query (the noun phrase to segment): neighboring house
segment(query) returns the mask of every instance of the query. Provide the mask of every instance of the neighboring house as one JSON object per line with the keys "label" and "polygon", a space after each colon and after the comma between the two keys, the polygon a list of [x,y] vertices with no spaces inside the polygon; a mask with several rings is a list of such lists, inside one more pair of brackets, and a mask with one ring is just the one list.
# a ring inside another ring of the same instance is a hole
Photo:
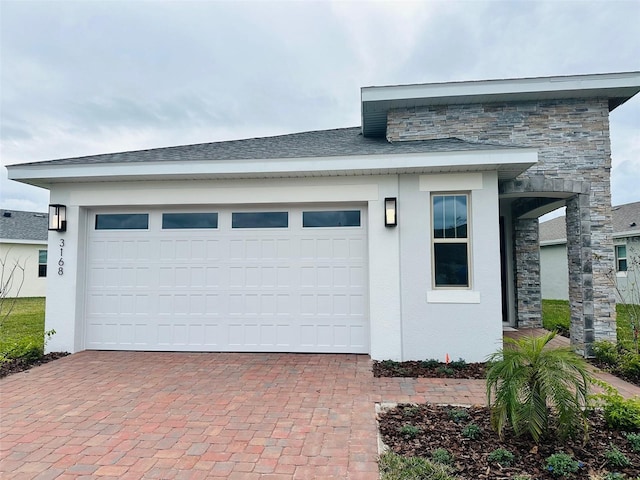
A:
{"label": "neighboring house", "polygon": [[587,355],[594,339],[615,339],[615,300],[601,272],[614,264],[611,230],[609,113],[640,91],[640,72],[625,73],[362,88],[361,97],[362,126],[358,127],[45,161],[8,167],[10,179],[50,189],[51,200],[66,217],[66,228],[49,234],[49,267],[58,273],[49,277],[46,328],[58,331],[47,349],[73,352],[85,349],[130,350],[320,352],[369,353],[372,358],[401,360],[450,357],[479,362],[501,345],[503,325],[530,327],[541,325],[538,231],[538,217],[566,204],[570,224],[569,253],[573,260],[571,339],[576,350]]}
{"label": "neighboring house", "polygon": [[[640,202],[626,204],[612,207],[612,220],[615,261],[611,268],[610,280],[616,282],[620,294],[616,293],[616,301],[628,303],[640,303]],[[540,255],[542,298],[569,300],[569,284],[567,260],[566,231],[566,217],[562,216],[540,223]],[[619,294],[624,297],[622,300]]]}
{"label": "neighboring house", "polygon": [[0,286],[2,297],[44,297],[46,292],[47,258],[47,214],[41,213],[10,210],[0,210]]}

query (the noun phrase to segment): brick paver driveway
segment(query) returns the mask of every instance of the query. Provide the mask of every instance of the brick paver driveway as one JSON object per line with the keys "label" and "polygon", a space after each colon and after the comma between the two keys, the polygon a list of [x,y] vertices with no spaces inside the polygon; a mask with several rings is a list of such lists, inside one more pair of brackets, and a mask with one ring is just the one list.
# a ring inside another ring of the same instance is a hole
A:
{"label": "brick paver driveway", "polygon": [[[144,478],[177,479],[219,478],[240,479],[378,479],[375,403],[396,402],[417,402],[477,404],[485,403],[485,380],[372,378],[370,358],[360,355],[86,352],[85,351],[0,380],[0,479]],[[640,388],[599,372],[597,376],[617,387],[625,397],[640,394]]]}
{"label": "brick paver driveway", "polygon": [[331,478],[377,479],[376,429],[370,360],[367,355],[350,355],[92,352],[86,351],[0,380],[1,399],[0,444],[0,478],[157,478],[300,479]]}

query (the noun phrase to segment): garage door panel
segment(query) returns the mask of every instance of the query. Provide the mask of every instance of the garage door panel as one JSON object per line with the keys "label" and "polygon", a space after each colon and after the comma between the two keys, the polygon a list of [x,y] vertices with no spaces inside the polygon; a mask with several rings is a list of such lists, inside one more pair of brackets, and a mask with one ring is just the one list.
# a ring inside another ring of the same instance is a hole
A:
{"label": "garage door panel", "polygon": [[147,350],[339,352],[368,353],[366,233],[363,227],[333,228],[302,228],[300,209],[290,208],[287,228],[230,228],[231,210],[219,210],[222,220],[215,228],[162,230],[161,211],[150,212],[148,230],[93,230],[89,231],[86,347],[98,349],[136,349]]}
{"label": "garage door panel", "polygon": [[221,328],[219,324],[215,323],[206,323],[204,326],[203,347],[218,347],[221,339]]}

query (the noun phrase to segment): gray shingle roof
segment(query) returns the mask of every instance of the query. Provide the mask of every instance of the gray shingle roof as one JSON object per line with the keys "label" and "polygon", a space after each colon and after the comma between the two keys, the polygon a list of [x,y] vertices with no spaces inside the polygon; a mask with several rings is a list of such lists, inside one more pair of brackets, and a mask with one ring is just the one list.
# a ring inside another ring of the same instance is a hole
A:
{"label": "gray shingle roof", "polygon": [[640,235],[640,202],[631,203],[612,207],[612,216],[613,230],[614,234],[624,232],[636,232]]}
{"label": "gray shingle roof", "polygon": [[[632,235],[640,235],[640,201],[612,207],[612,225],[614,235],[628,232],[632,232]],[[540,224],[540,242],[566,241],[566,227],[565,216],[561,216],[547,221]]]}
{"label": "gray shingle roof", "polygon": [[19,166],[34,165],[72,165],[145,162],[229,160],[293,158],[302,158],[365,155],[421,153],[515,148],[511,146],[470,142],[455,138],[421,141],[410,141],[391,143],[383,138],[367,138],[362,135],[360,127],[347,128],[297,133],[277,136],[178,146],[151,149],[27,163]]}
{"label": "gray shingle roof", "polygon": [[47,242],[48,235],[48,214],[36,212],[30,212],[10,210],[0,210],[0,239],[30,240]]}
{"label": "gray shingle roof", "polygon": [[539,227],[539,242],[556,241],[566,241],[566,221],[565,216],[560,216],[541,223]]}

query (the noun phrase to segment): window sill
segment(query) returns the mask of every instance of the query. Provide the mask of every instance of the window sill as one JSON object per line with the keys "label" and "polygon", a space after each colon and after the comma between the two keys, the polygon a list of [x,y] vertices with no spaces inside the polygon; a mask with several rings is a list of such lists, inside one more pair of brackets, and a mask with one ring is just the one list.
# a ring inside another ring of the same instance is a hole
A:
{"label": "window sill", "polygon": [[469,290],[433,290],[427,292],[427,303],[444,303],[467,304],[476,304],[480,303],[480,292]]}
{"label": "window sill", "polygon": [[627,276],[627,271],[617,271],[616,273],[616,277],[619,278],[626,278]]}

